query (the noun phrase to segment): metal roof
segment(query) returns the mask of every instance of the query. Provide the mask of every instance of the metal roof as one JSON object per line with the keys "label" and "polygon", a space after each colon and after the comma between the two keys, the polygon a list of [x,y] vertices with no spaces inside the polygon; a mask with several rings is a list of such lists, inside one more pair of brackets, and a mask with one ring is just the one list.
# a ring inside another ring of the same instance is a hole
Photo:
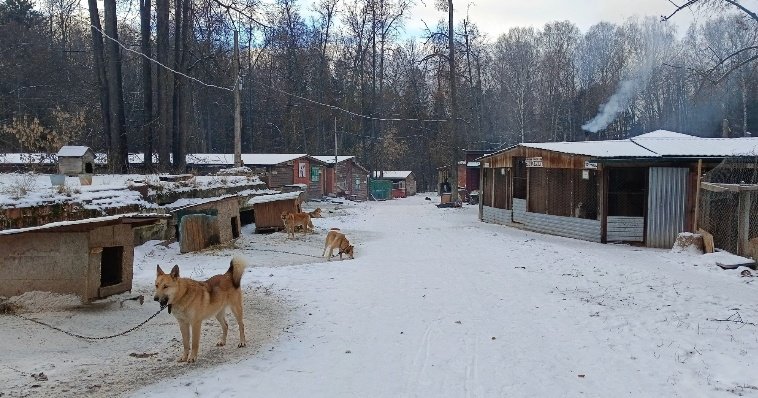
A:
{"label": "metal roof", "polygon": [[411,175],[413,171],[374,171],[374,178],[395,179],[404,179]]}
{"label": "metal roof", "polygon": [[663,130],[658,130],[632,138],[620,140],[562,142],[528,143],[517,144],[477,159],[484,159],[512,149],[518,146],[545,150],[562,153],[586,156],[598,159],[643,158],[689,157],[717,158],[758,155],[758,137],[724,138],[705,138]]}
{"label": "metal roof", "polygon": [[84,156],[85,153],[91,149],[86,146],[62,146],[58,152],[57,151],[57,156],[62,157],[79,157]]}

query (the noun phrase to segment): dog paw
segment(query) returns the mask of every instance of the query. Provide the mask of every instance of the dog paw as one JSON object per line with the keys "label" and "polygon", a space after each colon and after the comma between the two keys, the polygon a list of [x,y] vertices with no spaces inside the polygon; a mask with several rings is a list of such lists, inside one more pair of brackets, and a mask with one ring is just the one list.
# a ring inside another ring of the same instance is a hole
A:
{"label": "dog paw", "polygon": [[246,343],[244,342],[240,342],[237,347],[240,348],[245,347],[246,345]]}
{"label": "dog paw", "polygon": [[218,341],[216,345],[216,346],[221,347],[221,346],[225,346],[226,342],[225,344],[225,341]]}
{"label": "dog paw", "polygon": [[185,355],[177,359],[177,362],[186,362],[187,360],[187,356]]}
{"label": "dog paw", "polygon": [[187,359],[187,363],[194,363],[196,362],[196,358],[195,356],[191,356]]}

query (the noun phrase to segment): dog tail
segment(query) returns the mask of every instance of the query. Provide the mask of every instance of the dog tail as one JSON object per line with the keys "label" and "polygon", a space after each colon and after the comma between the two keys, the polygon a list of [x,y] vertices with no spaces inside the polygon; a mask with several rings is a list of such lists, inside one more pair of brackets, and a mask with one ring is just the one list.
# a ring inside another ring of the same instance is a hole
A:
{"label": "dog tail", "polygon": [[244,271],[247,266],[247,263],[245,259],[239,256],[234,256],[230,263],[230,266],[227,272],[231,276],[233,285],[235,288],[239,288],[241,284],[241,279],[243,275]]}

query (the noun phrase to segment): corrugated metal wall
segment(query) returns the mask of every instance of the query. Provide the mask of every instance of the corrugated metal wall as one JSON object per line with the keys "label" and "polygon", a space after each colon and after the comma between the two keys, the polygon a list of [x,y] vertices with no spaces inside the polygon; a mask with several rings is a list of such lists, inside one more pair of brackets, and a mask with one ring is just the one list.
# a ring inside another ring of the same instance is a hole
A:
{"label": "corrugated metal wall", "polygon": [[538,232],[567,237],[596,242],[601,242],[601,222],[598,220],[559,216],[542,214],[538,213],[526,212],[526,200],[520,199],[513,199],[513,220],[523,224],[527,229]]}
{"label": "corrugated metal wall", "polygon": [[643,242],[644,238],[644,217],[607,216],[607,236],[606,240],[609,242]]}
{"label": "corrugated metal wall", "polygon": [[658,167],[650,167],[649,172],[649,178],[647,237],[646,245],[650,247],[665,248],[671,248],[679,232],[684,231],[688,169],[684,168]]}
{"label": "corrugated metal wall", "polygon": [[512,224],[512,211],[510,210],[496,208],[487,206],[483,206],[482,221],[484,222],[498,224],[503,225],[507,225]]}
{"label": "corrugated metal wall", "polygon": [[526,199],[520,199],[514,198],[512,207],[513,209],[513,221],[519,223],[524,223],[526,219]]}

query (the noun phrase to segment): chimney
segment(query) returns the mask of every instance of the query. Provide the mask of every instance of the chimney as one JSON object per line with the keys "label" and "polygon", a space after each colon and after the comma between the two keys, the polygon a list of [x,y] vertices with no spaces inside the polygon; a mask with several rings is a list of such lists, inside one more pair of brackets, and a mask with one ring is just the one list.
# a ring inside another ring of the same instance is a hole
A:
{"label": "chimney", "polygon": [[731,129],[729,127],[729,123],[728,119],[724,118],[722,122],[722,138],[730,138]]}

